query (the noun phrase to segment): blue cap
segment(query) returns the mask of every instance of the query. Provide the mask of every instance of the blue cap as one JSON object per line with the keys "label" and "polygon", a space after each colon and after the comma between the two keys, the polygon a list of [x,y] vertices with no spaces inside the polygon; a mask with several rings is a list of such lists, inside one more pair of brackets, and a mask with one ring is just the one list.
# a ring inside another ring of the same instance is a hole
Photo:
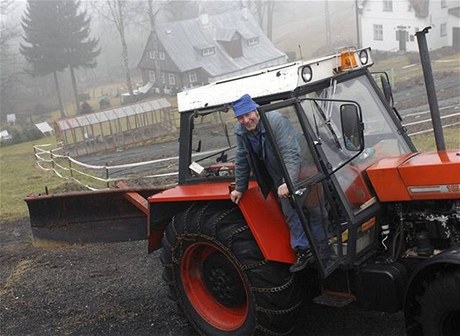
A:
{"label": "blue cap", "polygon": [[236,117],[238,117],[255,110],[259,105],[253,100],[252,99],[250,95],[246,94],[240,98],[232,103],[232,107],[234,111]]}

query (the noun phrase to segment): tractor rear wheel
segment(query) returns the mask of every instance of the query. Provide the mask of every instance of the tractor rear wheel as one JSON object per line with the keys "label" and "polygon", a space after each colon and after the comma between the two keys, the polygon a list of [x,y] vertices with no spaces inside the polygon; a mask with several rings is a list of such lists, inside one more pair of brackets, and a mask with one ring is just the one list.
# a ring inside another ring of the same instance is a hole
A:
{"label": "tractor rear wheel", "polygon": [[460,268],[454,272],[441,273],[431,282],[428,285],[425,292],[419,301],[421,305],[420,321],[423,331],[423,335],[430,335],[447,336],[460,335]]}
{"label": "tractor rear wheel", "polygon": [[260,332],[264,334],[279,335],[288,333],[293,329],[295,316],[302,300],[297,278],[289,272],[289,265],[265,260],[238,207],[229,202],[217,202],[213,203],[195,203],[185,211],[175,216],[165,231],[161,260],[164,268],[163,278],[169,287],[171,296],[182,309],[189,320],[198,331],[207,335],[248,335]]}

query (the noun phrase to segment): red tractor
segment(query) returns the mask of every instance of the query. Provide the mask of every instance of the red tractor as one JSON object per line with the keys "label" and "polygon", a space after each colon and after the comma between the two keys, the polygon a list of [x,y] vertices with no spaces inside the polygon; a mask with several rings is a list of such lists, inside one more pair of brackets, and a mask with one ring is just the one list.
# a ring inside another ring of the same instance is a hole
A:
{"label": "red tractor", "polygon": [[[292,330],[306,290],[306,282],[318,284],[321,293],[314,302],[342,306],[353,302],[364,309],[392,312],[404,309],[408,335],[459,335],[460,331],[460,159],[458,151],[442,149],[442,133],[435,129],[439,151],[424,153],[417,152],[392,105],[391,90],[385,76],[379,86],[368,68],[373,64],[369,48],[357,50],[349,49],[321,59],[297,62],[218,82],[178,94],[180,122],[179,184],[166,190],[151,190],[148,199],[145,191],[117,190],[146,214],[149,252],[161,249],[163,277],[173,299],[198,331],[207,335],[247,335],[255,333],[284,336]],[[288,271],[295,258],[289,242],[289,232],[276,197],[270,192],[266,198],[262,192],[264,181],[252,181],[238,206],[232,203],[229,196],[234,178],[235,137],[232,131],[235,121],[229,103],[248,92],[258,103],[262,122],[275,151],[291,195],[291,205],[296,209],[311,245],[312,262],[301,275]],[[58,222],[78,222],[77,217],[95,207],[101,221],[91,221],[92,231],[120,215],[117,222],[127,222],[139,228],[145,217],[138,215],[118,197],[115,206],[100,206],[96,198],[108,200],[110,192],[77,194],[79,211],[73,210],[69,198],[58,219],[42,218],[58,196],[27,197],[34,236],[53,231],[52,224]],[[290,178],[266,114],[274,110],[288,117],[297,133],[304,170],[295,181]],[[327,237],[327,249],[319,242],[311,224],[311,215],[318,210],[323,215],[322,229]],[[429,52],[421,47],[422,63],[430,64],[422,60]],[[426,30],[417,35],[422,46]],[[70,240],[58,233],[50,238]]]}

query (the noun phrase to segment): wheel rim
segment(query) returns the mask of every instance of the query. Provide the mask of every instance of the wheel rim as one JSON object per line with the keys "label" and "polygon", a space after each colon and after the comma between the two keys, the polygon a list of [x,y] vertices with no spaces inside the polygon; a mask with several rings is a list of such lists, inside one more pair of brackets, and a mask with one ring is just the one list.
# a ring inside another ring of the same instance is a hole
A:
{"label": "wheel rim", "polygon": [[215,328],[225,331],[230,331],[235,330],[241,326],[245,322],[248,312],[247,290],[242,279],[242,275],[238,271],[233,263],[225,255],[220,249],[208,243],[194,243],[186,248],[184,252],[181,264],[181,278],[185,293],[196,312],[205,320]]}

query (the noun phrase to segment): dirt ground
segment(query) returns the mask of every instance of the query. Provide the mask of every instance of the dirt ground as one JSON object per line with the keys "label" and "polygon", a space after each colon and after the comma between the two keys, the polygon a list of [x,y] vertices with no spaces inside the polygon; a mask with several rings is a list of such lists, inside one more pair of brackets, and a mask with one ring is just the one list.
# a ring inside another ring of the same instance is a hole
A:
{"label": "dirt ground", "polygon": [[[195,332],[189,328],[188,323],[168,300],[161,276],[161,268],[158,252],[148,255],[146,241],[65,247],[49,250],[32,247],[29,219],[10,222],[0,222],[0,335],[140,335],[153,335],[194,336]],[[352,306],[341,309],[326,307],[307,302],[303,307],[294,335],[336,335],[370,336],[405,335],[402,313],[388,314],[377,312],[363,312]],[[402,115],[417,110],[422,110],[427,107],[413,104],[426,104],[426,99],[419,99],[425,93],[423,88],[402,90],[394,97]],[[458,106],[458,77],[452,77],[439,81],[444,84],[438,98],[448,105]],[[138,154],[144,156],[144,151],[140,150]],[[119,154],[126,158],[126,152]]]}
{"label": "dirt ground", "polygon": [[[196,334],[167,298],[161,275],[161,267],[158,253],[147,254],[146,241],[78,246],[72,246],[48,250],[32,247],[30,227],[27,220],[0,223],[0,335],[139,335],[150,335],[195,336]],[[307,302],[302,309],[295,335],[344,335],[363,336],[404,335],[404,325],[402,313],[390,314],[375,312],[364,312],[352,307],[336,309]]]}

